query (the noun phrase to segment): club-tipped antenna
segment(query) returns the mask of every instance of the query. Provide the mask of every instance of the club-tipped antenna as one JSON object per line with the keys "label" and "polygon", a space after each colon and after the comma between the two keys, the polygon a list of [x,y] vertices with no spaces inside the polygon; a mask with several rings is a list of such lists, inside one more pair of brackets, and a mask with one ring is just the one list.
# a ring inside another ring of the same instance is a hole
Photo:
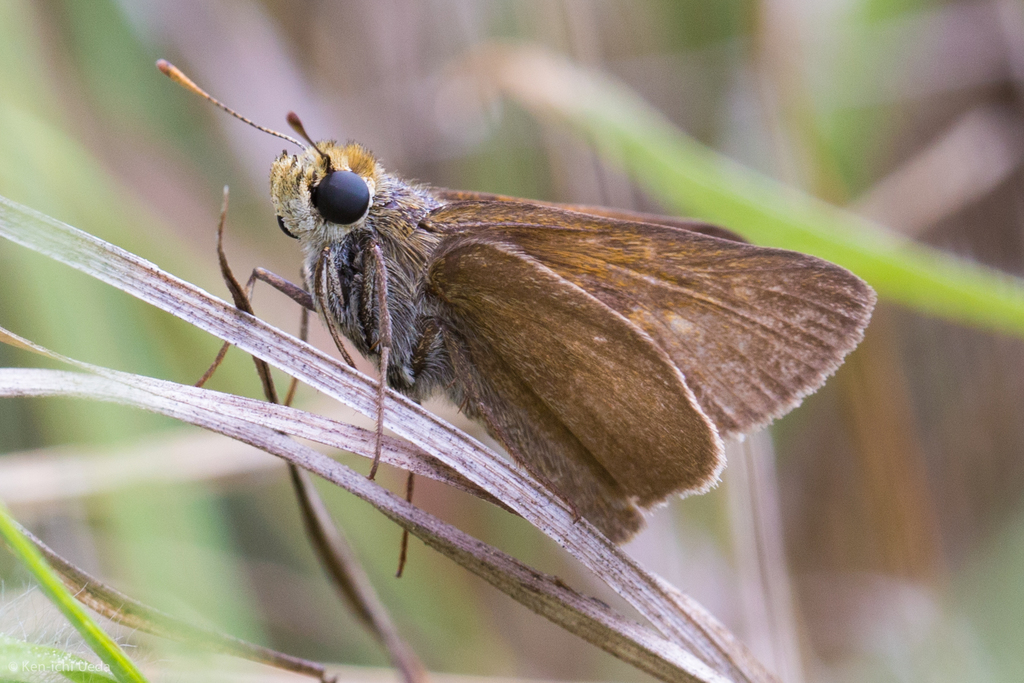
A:
{"label": "club-tipped antenna", "polygon": [[158,69],[182,87],[202,97],[234,117],[261,131],[288,141],[303,149],[304,145],[298,140],[290,136],[260,125],[233,110],[204,91],[179,69],[164,59],[160,59],[155,63]]}
{"label": "club-tipped antenna", "polygon": [[286,119],[291,128],[313,148],[325,161],[329,170],[333,169],[332,163],[330,157],[320,149],[307,133],[298,115],[295,112],[291,111],[287,114]]}

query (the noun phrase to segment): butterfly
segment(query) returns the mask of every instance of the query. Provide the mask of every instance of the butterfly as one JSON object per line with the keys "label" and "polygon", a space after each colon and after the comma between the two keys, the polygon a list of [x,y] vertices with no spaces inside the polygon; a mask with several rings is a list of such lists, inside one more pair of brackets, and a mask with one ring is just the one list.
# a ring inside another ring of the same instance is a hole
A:
{"label": "butterfly", "polygon": [[[303,148],[298,154],[281,153],[270,172],[271,198],[281,230],[299,243],[311,304],[337,340],[342,336],[379,368],[385,385],[417,401],[442,394],[487,428],[509,454],[615,542],[626,542],[644,525],[644,512],[673,496],[703,492],[715,484],[724,465],[723,440],[756,429],[787,413],[823,384],[861,340],[876,300],[873,290],[850,271],[810,255],[748,244],[728,230],[696,221],[596,207],[547,203],[482,193],[448,190],[410,182],[386,170],[370,151],[356,143],[313,142],[293,113],[288,120],[307,143],[256,125]],[[254,126],[188,81],[185,85]],[[378,405],[378,431],[383,426],[383,393]]]}
{"label": "butterfly", "polygon": [[703,492],[715,483],[724,464],[722,440],[764,425],[792,409],[822,384],[860,340],[876,300],[872,289],[849,271],[812,256],[746,244],[724,229],[696,222],[595,207],[558,205],[412,184],[389,172],[363,146],[325,141],[294,155],[283,154],[271,166],[271,197],[282,229],[301,244],[307,282],[325,295],[316,298],[319,316],[380,368],[388,386],[418,401],[441,393],[485,426],[507,451],[614,541],[624,542],[643,526],[643,511],[674,495]]}

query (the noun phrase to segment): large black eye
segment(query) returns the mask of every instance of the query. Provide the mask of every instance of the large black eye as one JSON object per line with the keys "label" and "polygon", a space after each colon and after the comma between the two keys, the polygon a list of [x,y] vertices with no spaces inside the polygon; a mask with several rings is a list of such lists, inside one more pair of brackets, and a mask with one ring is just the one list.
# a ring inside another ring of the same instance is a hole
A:
{"label": "large black eye", "polygon": [[357,173],[350,171],[332,171],[312,190],[312,202],[325,220],[344,225],[354,223],[366,213],[371,201],[369,189],[366,183]]}
{"label": "large black eye", "polygon": [[283,233],[294,239],[298,238],[288,230],[285,225],[282,218],[278,215],[277,220],[278,224]]}

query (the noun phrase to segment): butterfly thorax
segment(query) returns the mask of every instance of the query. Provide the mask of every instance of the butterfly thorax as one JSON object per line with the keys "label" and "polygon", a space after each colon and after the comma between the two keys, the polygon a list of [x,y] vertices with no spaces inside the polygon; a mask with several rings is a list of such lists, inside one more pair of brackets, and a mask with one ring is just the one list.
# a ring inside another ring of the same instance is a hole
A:
{"label": "butterfly thorax", "polygon": [[[313,204],[313,192],[328,172],[326,159],[313,149],[297,156],[281,156],[274,164],[271,175],[272,195],[284,228],[299,240],[304,254],[304,278],[321,317],[348,339],[360,354],[379,365],[380,312],[373,244],[379,245],[385,266],[392,339],[388,376],[388,385],[415,398],[425,398],[437,384],[437,370],[448,365],[439,357],[443,352],[422,305],[423,280],[426,264],[440,237],[419,227],[420,220],[442,204],[428,189],[405,181],[385,171],[365,149],[355,144],[343,146],[320,142],[319,147],[329,158],[333,170],[350,170],[360,175],[371,190],[371,203],[365,215],[351,225],[340,225],[324,219]],[[316,297],[318,263],[325,281]]]}

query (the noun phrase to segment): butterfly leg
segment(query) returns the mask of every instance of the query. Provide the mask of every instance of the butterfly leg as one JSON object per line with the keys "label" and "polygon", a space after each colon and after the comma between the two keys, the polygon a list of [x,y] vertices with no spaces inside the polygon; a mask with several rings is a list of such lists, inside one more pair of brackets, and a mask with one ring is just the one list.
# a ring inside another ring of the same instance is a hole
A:
{"label": "butterfly leg", "polygon": [[[216,249],[222,277],[228,289],[237,308],[254,316],[250,300],[255,281],[258,276],[255,269],[244,290],[232,272],[223,245],[223,236],[226,222],[229,194],[225,185],[221,210],[218,224]],[[231,343],[225,342],[211,365],[195,385],[200,388],[210,379],[222,362]],[[277,402],[277,397],[270,379],[269,370],[265,365],[257,361],[257,369],[269,400]],[[301,291],[301,289],[268,271],[264,271],[268,276],[291,287],[291,289]]]}
{"label": "butterfly leg", "polygon": [[[218,225],[216,247],[221,274],[237,307],[252,315],[251,298],[256,280],[262,280],[287,295],[306,309],[313,309],[312,297],[300,287],[277,275],[262,268],[254,269],[243,291],[229,265],[223,245],[223,236],[226,220],[228,204],[228,190],[225,186],[223,202]],[[195,385],[200,388],[210,379],[222,363],[230,344],[225,342],[211,365]],[[293,379],[289,392],[289,396],[294,394],[296,383]],[[306,329],[308,319],[304,310],[303,317],[303,329]],[[266,389],[268,383],[261,373]]]}
{"label": "butterfly leg", "polygon": [[391,317],[388,305],[388,292],[387,277],[383,253],[378,243],[374,241],[371,252],[375,261],[374,274],[374,287],[377,301],[378,323],[378,348],[380,356],[380,377],[378,385],[376,420],[376,433],[375,454],[369,475],[369,479],[374,479],[378,467],[383,437],[384,413],[388,371],[392,341]]}
{"label": "butterfly leg", "polygon": [[[408,551],[409,533],[408,529],[403,528],[400,545],[399,561],[396,574],[396,578],[402,577],[407,558]],[[415,478],[413,473],[409,472],[407,477],[406,488],[406,501],[412,503]]]}
{"label": "butterfly leg", "polygon": [[256,280],[265,282],[290,298],[305,309],[311,311],[315,310],[313,298],[311,294],[301,287],[278,275],[261,267],[257,267],[253,270],[247,285],[250,291]]}
{"label": "butterfly leg", "polygon": [[[325,505],[313,485],[309,474],[290,463],[289,468],[305,526],[317,556],[356,615],[362,619],[388,650],[393,660],[404,673],[404,680],[413,682],[424,681],[422,666],[411,649],[402,640],[379,600],[338,527],[334,525]],[[274,274],[259,268],[254,270],[245,288],[240,285],[230,268],[223,247],[222,239],[228,204],[228,192],[226,186],[218,230],[217,249],[222,274],[237,308],[252,315],[253,311],[250,298],[256,280],[265,281],[303,306],[300,336],[305,342],[308,330],[308,311],[314,309],[312,297],[301,288]],[[276,391],[266,362],[254,358],[269,402],[278,403]],[[202,381],[209,379],[222,359],[228,345],[225,345],[213,366]],[[284,404],[290,404],[296,384],[294,379]],[[323,674],[320,679],[324,683],[334,683],[337,678]],[[338,344],[347,359],[347,352]]]}
{"label": "butterfly leg", "polygon": [[[330,311],[328,300],[330,294],[330,285],[328,281],[329,275],[328,268],[332,259],[329,245],[323,249],[318,259],[314,270],[313,283],[314,294],[321,311]],[[355,364],[345,348],[339,332],[334,325],[329,322],[326,325],[339,352],[350,367],[355,368]]]}
{"label": "butterfly leg", "polygon": [[[258,267],[253,270],[245,287],[246,298],[251,300],[256,281],[262,281],[270,285],[290,298],[302,307],[302,324],[303,330],[308,330],[308,312],[314,309],[312,296],[301,287],[274,273],[265,269]],[[231,344],[225,341],[211,365],[195,385],[200,388],[211,378],[222,362]],[[225,259],[221,265],[222,273],[226,280],[231,275],[230,270],[225,270],[227,264]],[[293,393],[295,383],[294,380],[289,393]]]}

